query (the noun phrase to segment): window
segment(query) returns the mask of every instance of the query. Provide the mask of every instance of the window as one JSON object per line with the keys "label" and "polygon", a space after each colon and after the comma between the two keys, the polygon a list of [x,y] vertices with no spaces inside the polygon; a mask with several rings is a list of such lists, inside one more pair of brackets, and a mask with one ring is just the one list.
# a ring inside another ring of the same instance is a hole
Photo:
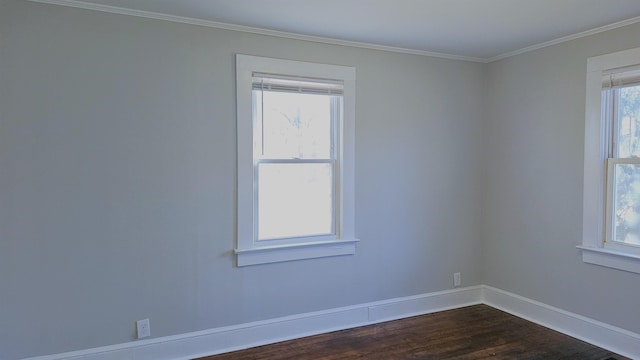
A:
{"label": "window", "polygon": [[606,195],[607,200],[606,209],[605,247],[640,254],[640,75],[640,71],[627,71],[619,70],[613,73],[605,74],[602,94],[603,114],[605,125],[610,130],[610,138],[609,155],[607,160]]}
{"label": "window", "polygon": [[633,272],[640,273],[640,48],[591,58],[588,61],[585,133],[583,235],[583,243],[579,248],[583,249],[583,261]]}
{"label": "window", "polygon": [[238,181],[237,260],[238,266],[331,256],[354,254],[357,240],[354,235],[354,181],[353,177],[355,97],[355,68],[349,67],[293,61],[241,55],[236,55],[237,90]]}

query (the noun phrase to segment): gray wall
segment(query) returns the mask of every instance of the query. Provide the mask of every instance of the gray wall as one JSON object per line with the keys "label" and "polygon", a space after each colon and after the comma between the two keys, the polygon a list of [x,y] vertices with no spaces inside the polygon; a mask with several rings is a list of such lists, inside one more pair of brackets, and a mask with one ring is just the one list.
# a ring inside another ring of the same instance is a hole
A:
{"label": "gray wall", "polygon": [[638,308],[640,297],[640,275],[583,263],[580,251],[574,247],[581,243],[585,89],[587,58],[640,46],[640,23],[630,26],[564,43],[489,64],[487,70],[487,111],[484,127],[484,172],[483,226],[484,283],[551,305],[640,333],[640,312]]}
{"label": "gray wall", "polygon": [[[639,275],[583,263],[575,246],[581,242],[583,135],[586,58],[640,46],[640,24],[567,42],[486,65],[297,41],[14,0],[0,0],[0,359],[12,359],[133,341],[135,320],[149,317],[155,337],[452,288],[452,272],[462,271],[464,287],[483,283],[639,333],[640,312],[635,311],[640,294]],[[241,268],[233,267],[235,204],[235,53],[355,66],[357,70],[356,175],[356,235],[362,240],[357,255]]]}
{"label": "gray wall", "polygon": [[[15,0],[0,0],[0,359],[11,359],[133,341],[135,320],[149,317],[154,338],[174,334],[452,288],[452,272],[462,271],[463,286],[481,284],[479,201],[480,155],[485,65],[298,41]],[[356,181],[356,234],[361,240],[357,255],[241,268],[233,267],[235,204],[235,110],[234,57],[236,53],[355,66],[357,70]]]}

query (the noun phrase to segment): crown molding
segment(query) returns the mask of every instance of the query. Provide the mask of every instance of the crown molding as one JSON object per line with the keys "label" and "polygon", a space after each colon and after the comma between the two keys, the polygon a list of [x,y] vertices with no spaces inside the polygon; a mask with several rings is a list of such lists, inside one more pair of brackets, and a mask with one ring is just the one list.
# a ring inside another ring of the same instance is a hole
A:
{"label": "crown molding", "polygon": [[236,31],[282,38],[328,44],[375,50],[448,59],[483,63],[487,60],[482,58],[456,55],[391,46],[332,38],[300,34],[232,24],[193,18],[140,10],[97,4],[74,0],[28,0],[34,2],[78,8],[125,15],[175,22],[206,27]]}
{"label": "crown molding", "polygon": [[640,16],[611,24],[574,34],[569,35],[545,42],[533,45],[520,49],[508,52],[484,60],[484,62],[489,63],[532,51],[551,46],[573,40],[592,35],[627,26],[640,22]]}
{"label": "crown molding", "polygon": [[563,37],[511,51],[488,58],[474,57],[441,53],[428,51],[383,45],[379,44],[300,34],[232,24],[147,11],[97,4],[76,0],[28,0],[34,2],[71,7],[112,13],[175,22],[220,29],[305,41],[327,44],[407,54],[480,63],[489,63],[547,47],[626,26],[640,22],[640,16]]}

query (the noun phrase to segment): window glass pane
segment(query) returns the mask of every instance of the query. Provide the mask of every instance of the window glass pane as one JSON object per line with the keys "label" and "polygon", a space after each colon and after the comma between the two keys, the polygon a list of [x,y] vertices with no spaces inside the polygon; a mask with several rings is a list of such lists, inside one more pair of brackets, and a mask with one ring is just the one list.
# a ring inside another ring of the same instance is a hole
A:
{"label": "window glass pane", "polygon": [[259,164],[258,195],[258,240],[321,235],[333,234],[333,203],[332,199],[333,185],[332,165],[326,163],[314,164],[272,164]]}
{"label": "window glass pane", "polygon": [[640,245],[640,164],[616,164],[614,169],[615,173],[614,204],[613,240],[619,242]]}
{"label": "window glass pane", "polygon": [[624,158],[635,157],[640,157],[640,86],[631,86],[618,89],[617,125],[618,131],[618,136],[617,147],[618,157]]}
{"label": "window glass pane", "polygon": [[262,146],[258,151],[259,156],[265,158],[331,159],[331,100],[333,96],[328,95],[254,90],[253,94],[256,107],[258,121],[263,122],[257,126],[260,129],[256,135],[261,137],[256,143],[262,142]]}

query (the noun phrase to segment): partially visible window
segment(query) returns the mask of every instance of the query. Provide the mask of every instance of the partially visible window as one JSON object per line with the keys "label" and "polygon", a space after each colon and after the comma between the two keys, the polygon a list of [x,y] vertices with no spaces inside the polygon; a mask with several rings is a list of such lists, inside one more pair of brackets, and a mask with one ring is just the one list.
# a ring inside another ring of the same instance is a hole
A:
{"label": "partially visible window", "polygon": [[605,248],[615,249],[632,253],[640,254],[640,75],[640,71],[619,69],[614,72],[605,73],[603,81],[602,102],[604,123],[609,131],[609,140],[606,179],[607,188],[605,196],[607,200],[605,226]]}
{"label": "partially visible window", "polygon": [[591,58],[588,61],[585,133],[583,233],[583,261],[633,272],[640,273],[640,48]]}
{"label": "partially visible window", "polygon": [[236,251],[238,266],[329,256],[354,254],[356,241],[353,231],[353,147],[354,125],[354,90],[355,72],[353,68],[338,66],[237,55],[238,159],[238,238]]}

